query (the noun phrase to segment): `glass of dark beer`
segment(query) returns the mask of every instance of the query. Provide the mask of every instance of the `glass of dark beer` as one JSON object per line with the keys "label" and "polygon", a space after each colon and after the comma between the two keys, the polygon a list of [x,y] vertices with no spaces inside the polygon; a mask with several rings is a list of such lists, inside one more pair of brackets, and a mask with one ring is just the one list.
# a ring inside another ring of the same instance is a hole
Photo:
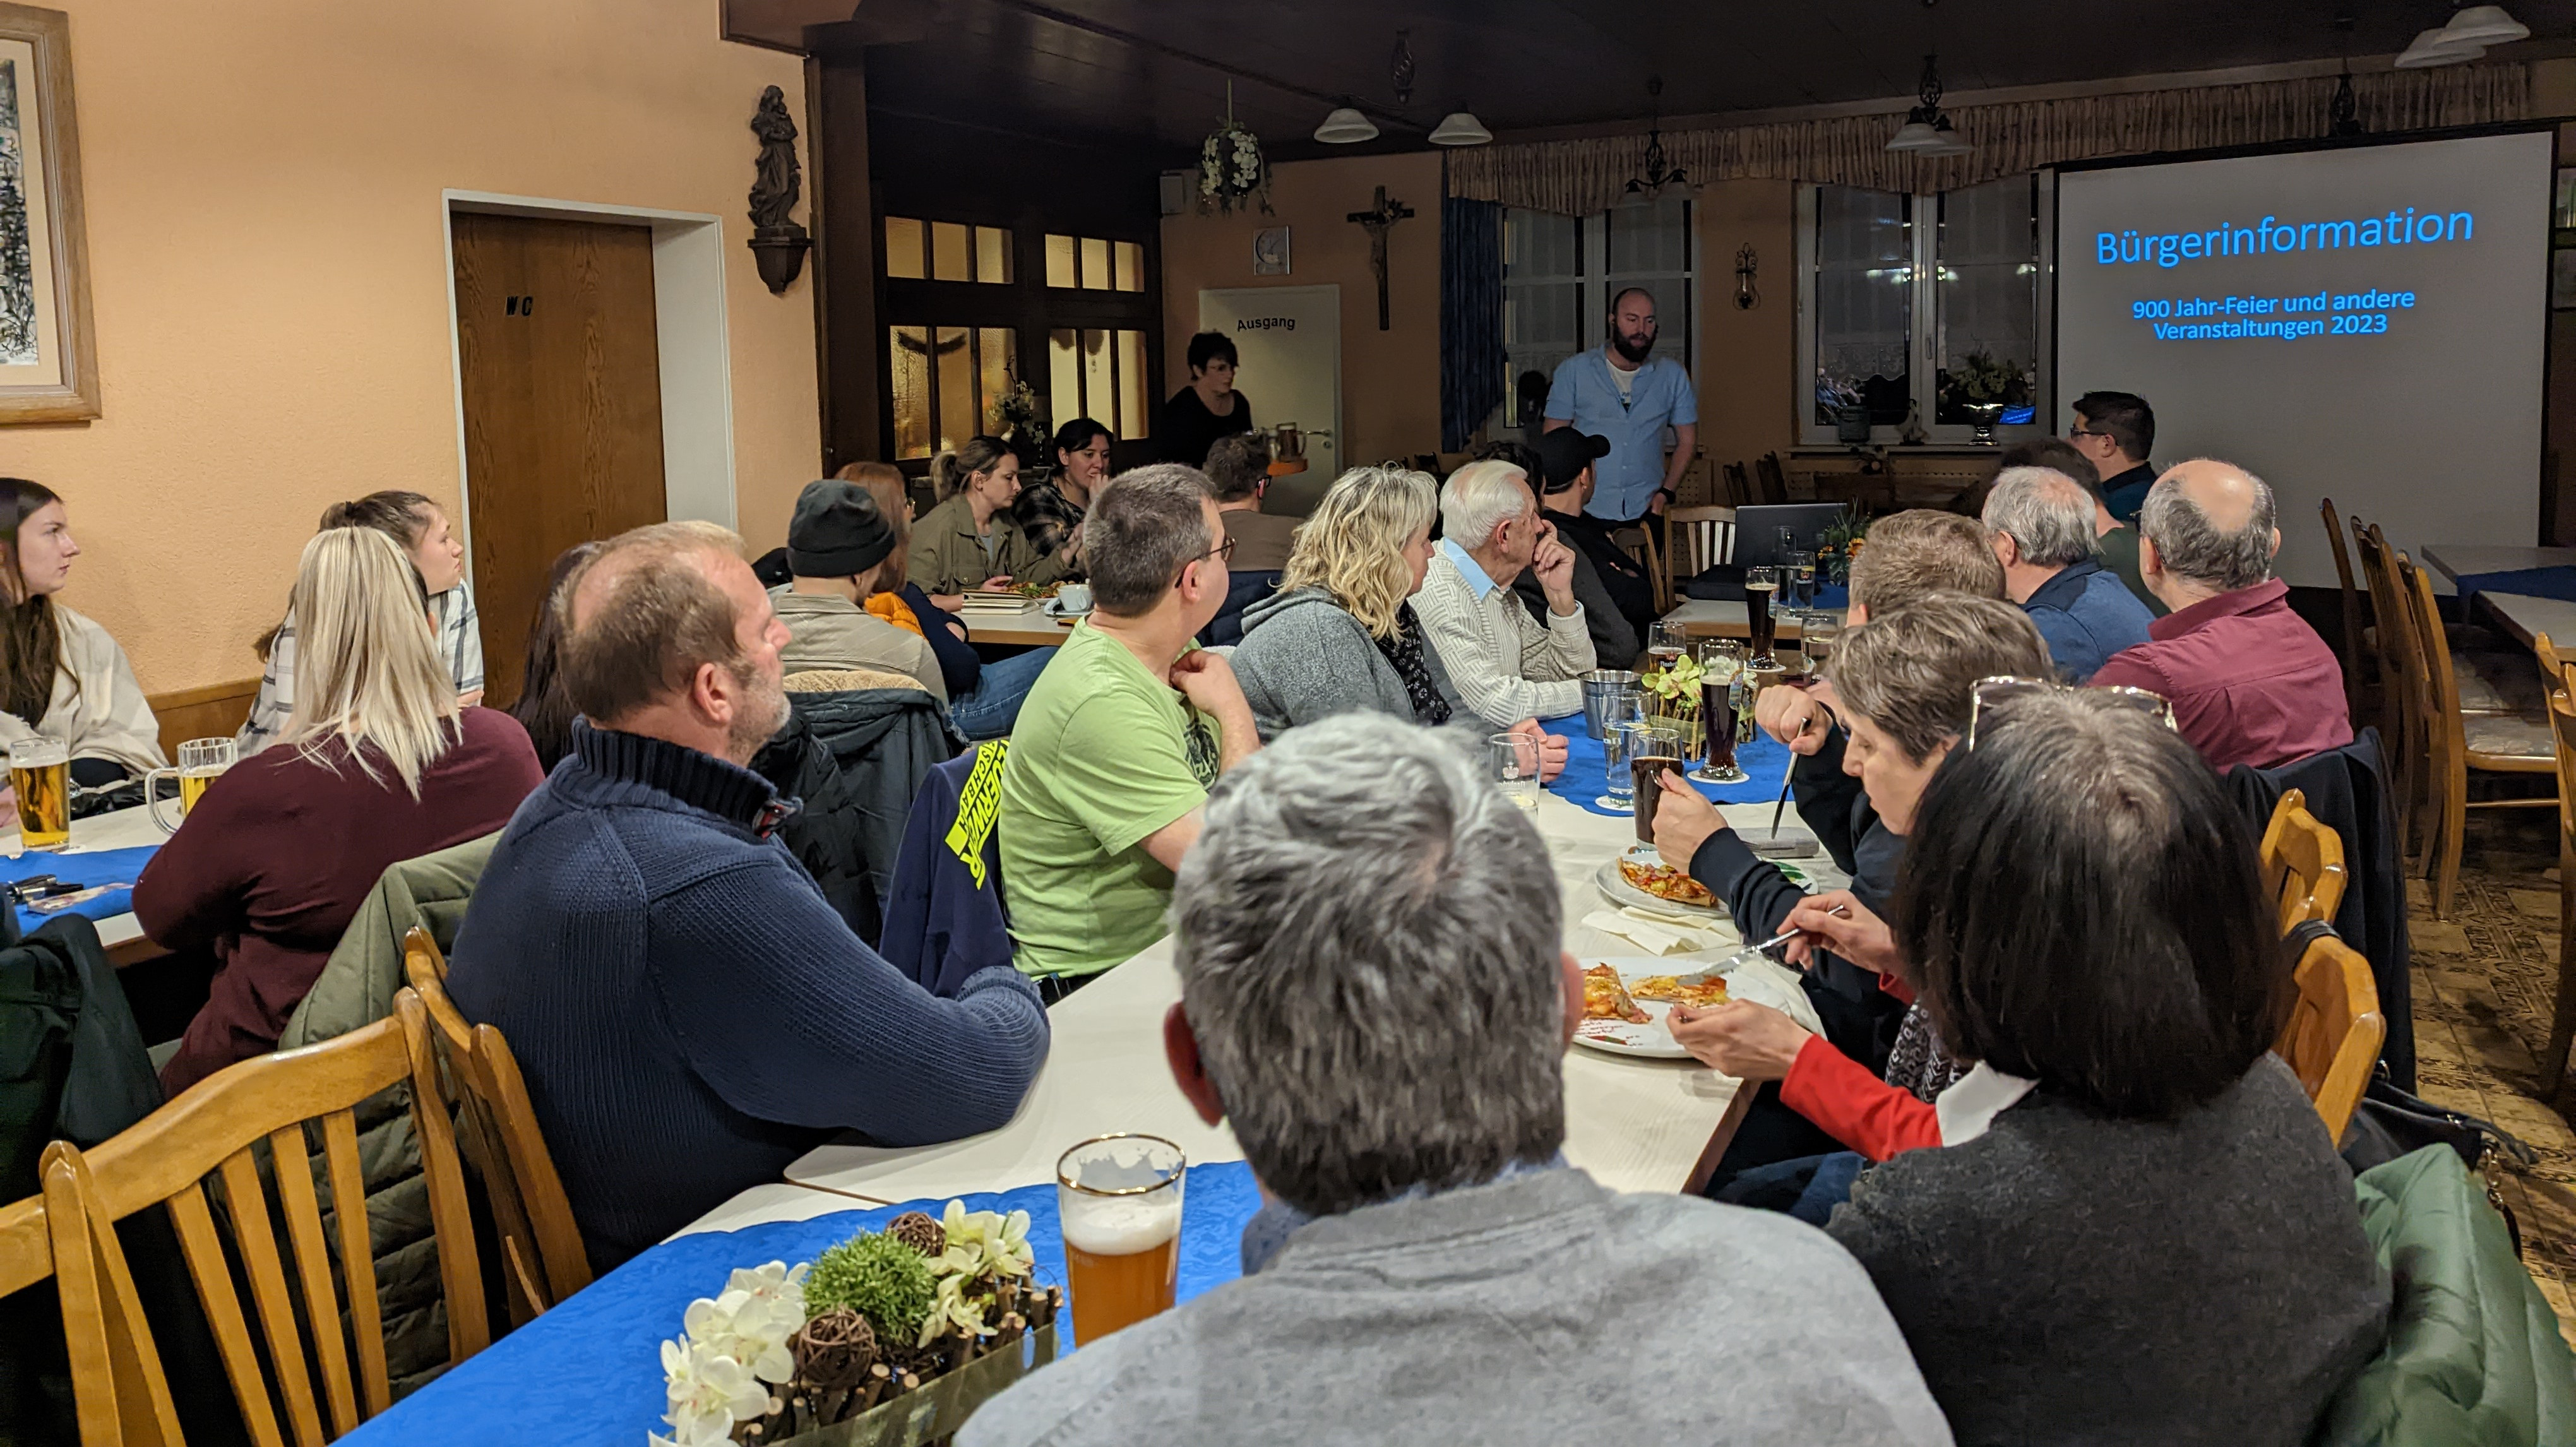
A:
{"label": "glass of dark beer", "polygon": [[1777,666],[1773,653],[1776,623],[1772,609],[1773,599],[1780,585],[1779,570],[1772,567],[1755,567],[1747,569],[1745,582],[1748,629],[1752,650],[1750,665],[1757,668]]}
{"label": "glass of dark beer", "polygon": [[1660,775],[1668,769],[1678,773],[1687,766],[1680,729],[1658,725],[1635,731],[1631,741],[1631,766],[1637,838],[1642,842],[1653,843],[1653,823],[1661,791]]}

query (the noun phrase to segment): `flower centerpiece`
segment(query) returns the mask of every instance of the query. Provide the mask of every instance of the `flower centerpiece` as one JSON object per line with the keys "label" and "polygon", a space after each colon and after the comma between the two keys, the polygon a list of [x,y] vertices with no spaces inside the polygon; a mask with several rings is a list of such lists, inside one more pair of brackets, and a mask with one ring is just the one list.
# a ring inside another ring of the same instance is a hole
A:
{"label": "flower centerpiece", "polygon": [[992,435],[1005,444],[1019,458],[1023,469],[1048,468],[1053,464],[1049,446],[1050,437],[1046,412],[1027,382],[1015,378],[1007,389],[994,399],[989,410],[988,423]]}
{"label": "flower centerpiece", "polygon": [[1659,725],[1679,729],[1685,757],[1697,757],[1701,747],[1701,702],[1704,671],[1699,661],[1686,653],[1673,659],[1665,668],[1644,673],[1638,681],[1646,699],[1649,719]]}
{"label": "flower centerpiece", "polygon": [[1838,586],[1848,586],[1851,564],[1862,548],[1869,523],[1868,517],[1855,511],[1835,520],[1821,533],[1817,553],[1818,566],[1828,582]]}
{"label": "flower centerpiece", "polygon": [[719,1296],[694,1301],[684,1314],[682,1336],[662,1344],[669,1435],[651,1434],[650,1447],[802,1443],[815,1447],[911,1447],[951,1435],[973,1410],[1034,1366],[1053,1360],[1060,1290],[1034,1286],[1027,1213],[970,1212],[952,1199],[940,1221],[916,1211],[897,1218],[884,1232],[864,1232],[791,1269],[780,1261],[732,1273]]}
{"label": "flower centerpiece", "polygon": [[1203,213],[1222,209],[1227,215],[1240,208],[1249,210],[1256,200],[1263,214],[1273,214],[1269,198],[1270,174],[1256,133],[1233,117],[1229,90],[1228,114],[1223,124],[1204,139],[1200,157],[1200,209]]}

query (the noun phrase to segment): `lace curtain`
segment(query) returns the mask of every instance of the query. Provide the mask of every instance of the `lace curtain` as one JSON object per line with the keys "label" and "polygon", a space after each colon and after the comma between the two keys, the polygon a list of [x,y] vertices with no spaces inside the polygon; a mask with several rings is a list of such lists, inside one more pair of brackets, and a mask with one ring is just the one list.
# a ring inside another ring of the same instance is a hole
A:
{"label": "lace curtain", "polygon": [[[1696,182],[1733,179],[1785,179],[1931,194],[2060,164],[2109,157],[2263,144],[2324,136],[2336,76],[1948,108],[1954,124],[1977,148],[1966,157],[1926,159],[1883,149],[1902,112],[1680,131],[1663,136],[1668,156]],[[1644,150],[1642,136],[1492,145],[1452,152],[1446,170],[1449,195],[1576,216],[1589,215],[1618,204]],[[2520,120],[2528,112],[2529,68],[2516,63],[2368,73],[2352,77],[2361,124],[2373,134]]]}

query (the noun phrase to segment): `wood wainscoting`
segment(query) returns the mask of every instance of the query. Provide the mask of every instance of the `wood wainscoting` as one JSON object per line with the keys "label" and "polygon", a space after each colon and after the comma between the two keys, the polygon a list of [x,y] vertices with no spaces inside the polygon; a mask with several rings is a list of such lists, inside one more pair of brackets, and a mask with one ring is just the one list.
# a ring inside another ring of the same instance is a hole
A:
{"label": "wood wainscoting", "polygon": [[260,677],[146,696],[157,721],[164,757],[176,761],[178,743],[193,739],[235,736],[247,718],[260,688]]}

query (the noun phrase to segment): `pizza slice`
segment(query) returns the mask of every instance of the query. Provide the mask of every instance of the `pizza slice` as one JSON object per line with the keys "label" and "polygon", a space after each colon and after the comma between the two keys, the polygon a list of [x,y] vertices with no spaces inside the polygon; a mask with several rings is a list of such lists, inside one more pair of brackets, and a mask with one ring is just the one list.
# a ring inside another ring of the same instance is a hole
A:
{"label": "pizza slice", "polygon": [[1607,964],[1598,964],[1584,971],[1584,1014],[1587,1019],[1619,1020],[1638,1024],[1649,1023],[1651,1018],[1637,1006],[1615,970]]}
{"label": "pizza slice", "polygon": [[1623,879],[1634,888],[1663,900],[1704,908],[1713,908],[1718,903],[1712,893],[1686,872],[1658,863],[1649,863],[1632,856],[1620,859],[1619,868]]}
{"label": "pizza slice", "polygon": [[1671,975],[1660,975],[1642,979],[1628,987],[1632,999],[1687,1006],[1693,1010],[1715,1008],[1728,1002],[1726,981],[1715,976],[1685,978]]}

